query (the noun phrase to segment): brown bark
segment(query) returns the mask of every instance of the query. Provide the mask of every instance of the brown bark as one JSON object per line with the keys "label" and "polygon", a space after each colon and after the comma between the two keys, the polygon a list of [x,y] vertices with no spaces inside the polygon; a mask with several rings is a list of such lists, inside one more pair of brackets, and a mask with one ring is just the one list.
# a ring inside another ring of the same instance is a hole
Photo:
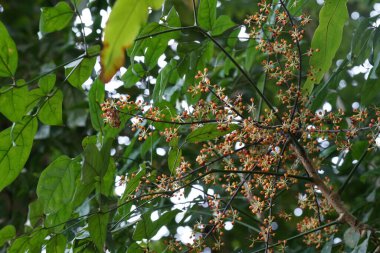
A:
{"label": "brown bark", "polygon": [[368,226],[359,222],[357,218],[350,213],[344,204],[340,197],[338,193],[330,189],[321,178],[317,172],[317,170],[313,165],[310,160],[305,150],[297,140],[292,136],[293,144],[293,148],[298,158],[309,175],[313,180],[313,184],[318,187],[322,194],[336,211],[339,215],[341,221],[346,223],[357,230],[361,230],[368,229]]}

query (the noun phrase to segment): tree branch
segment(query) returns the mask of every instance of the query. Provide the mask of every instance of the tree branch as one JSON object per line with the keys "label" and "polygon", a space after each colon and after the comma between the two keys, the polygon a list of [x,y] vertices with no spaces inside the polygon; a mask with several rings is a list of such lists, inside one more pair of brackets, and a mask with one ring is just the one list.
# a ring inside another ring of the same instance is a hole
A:
{"label": "tree branch", "polygon": [[[339,224],[341,222],[339,217],[338,219],[334,221],[318,227],[314,229],[300,233],[294,236],[288,238],[276,243],[269,245],[268,248],[272,248],[279,245],[283,245],[284,243],[301,237],[308,234],[316,232],[328,227]],[[250,253],[256,253],[260,252],[265,251],[265,248],[263,248],[254,251]]]}
{"label": "tree branch", "polygon": [[305,150],[301,145],[295,138],[296,137],[291,136],[293,144],[293,148],[295,152],[297,157],[301,162],[309,175],[313,180],[314,185],[321,191],[323,195],[341,217],[342,221],[344,221],[348,224],[355,229],[360,230],[367,229],[366,225],[360,223],[357,218],[350,213],[345,206],[338,193],[330,189],[324,182],[320,177],[317,172],[310,160]]}

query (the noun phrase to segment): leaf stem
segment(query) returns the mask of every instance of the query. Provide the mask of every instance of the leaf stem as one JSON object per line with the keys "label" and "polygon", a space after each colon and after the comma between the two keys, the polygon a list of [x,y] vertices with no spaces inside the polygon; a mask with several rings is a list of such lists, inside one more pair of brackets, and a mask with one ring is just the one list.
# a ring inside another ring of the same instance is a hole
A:
{"label": "leaf stem", "polygon": [[[195,26],[198,26],[199,25],[198,18],[198,10],[196,5],[196,1],[195,3],[196,0],[192,0],[193,9],[194,15],[194,22]],[[200,1],[202,0],[197,0],[199,1]]]}
{"label": "leaf stem", "polygon": [[[135,39],[135,41],[138,41],[150,38],[152,38],[159,35],[173,32],[187,30],[191,30],[196,28],[196,26],[189,26],[185,27],[179,27],[171,28],[171,29],[158,32],[145,35],[143,35]],[[165,25],[164,27],[166,27]]]}
{"label": "leaf stem", "polygon": [[[39,75],[21,85],[17,86],[12,85],[11,87],[0,92],[0,94],[3,94],[14,88],[18,88],[26,86],[36,81],[45,76],[55,72],[57,70],[71,63],[84,58],[89,57],[85,54],[83,54],[73,59],[67,61],[46,72]],[[92,56],[93,57],[96,55]]]}

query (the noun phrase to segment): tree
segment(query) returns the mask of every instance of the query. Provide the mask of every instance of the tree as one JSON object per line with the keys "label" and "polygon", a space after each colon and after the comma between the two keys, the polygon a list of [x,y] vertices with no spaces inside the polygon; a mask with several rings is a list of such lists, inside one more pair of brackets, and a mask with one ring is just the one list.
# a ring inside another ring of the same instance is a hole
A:
{"label": "tree", "polygon": [[61,1],[0,2],[0,214],[0,245],[2,252],[232,252],[379,252],[379,142],[380,111],[379,107],[379,4],[374,1],[327,0],[323,1],[297,0],[260,1],[172,0],[138,0],[98,1],[73,0]]}

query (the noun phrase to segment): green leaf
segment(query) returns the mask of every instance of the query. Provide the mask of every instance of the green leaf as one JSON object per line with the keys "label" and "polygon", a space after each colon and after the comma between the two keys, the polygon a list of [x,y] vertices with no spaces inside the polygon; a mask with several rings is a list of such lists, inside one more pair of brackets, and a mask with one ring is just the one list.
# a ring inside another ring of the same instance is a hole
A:
{"label": "green leaf", "polygon": [[198,21],[200,26],[204,29],[208,31],[211,31],[213,27],[216,20],[216,8],[217,0],[202,0],[204,1],[200,1],[200,3],[198,13]]}
{"label": "green leaf", "polygon": [[229,130],[224,131],[220,131],[218,128],[218,124],[213,123],[211,124],[207,124],[193,131],[187,136],[186,141],[192,143],[201,142],[215,139],[216,138],[223,136],[239,128],[239,126],[235,124],[231,124],[229,127]]}
{"label": "green leaf", "polygon": [[245,69],[250,70],[253,65],[255,63],[255,59],[257,62],[258,60],[259,51],[257,50],[256,49],[257,42],[254,40],[249,40],[245,53]]}
{"label": "green leaf", "polygon": [[109,166],[110,156],[110,150],[112,146],[112,140],[108,139],[102,147],[100,151],[95,144],[89,143],[86,147],[83,154],[84,157],[82,173],[82,182],[86,184],[96,181],[100,182],[107,171]]}
{"label": "green leaf", "polygon": [[124,82],[124,87],[127,88],[133,87],[144,75],[145,74],[145,70],[143,68],[141,64],[134,64],[130,66],[129,66],[127,70],[123,76],[121,78]]}
{"label": "green leaf", "polygon": [[[185,84],[192,84],[195,80],[195,76],[199,70],[203,70],[207,65],[211,59],[213,55],[214,48],[214,44],[210,41],[206,41],[200,44],[194,43],[195,48],[187,49],[187,44],[183,43],[180,43],[177,48],[178,54],[184,59],[178,64],[177,69],[179,75],[186,75]],[[190,103],[192,103],[191,100],[190,98]],[[190,55],[189,51],[190,49]]]}
{"label": "green leaf", "polygon": [[105,243],[107,232],[107,226],[109,218],[109,213],[101,214],[103,213],[95,213],[97,214],[91,215],[88,219],[88,229],[91,236],[92,240],[100,252],[103,252],[103,248]]}
{"label": "green leaf", "polygon": [[152,135],[147,138],[141,146],[140,151],[140,157],[144,159],[147,153],[149,152],[153,153],[151,152],[155,149],[154,148],[158,143],[160,139],[160,136],[156,130]]}
{"label": "green leaf", "polygon": [[370,236],[371,232],[369,230],[367,233],[367,236],[365,240],[360,244],[355,247],[351,253],[367,253],[367,250]]}
{"label": "green leaf", "polygon": [[73,11],[67,3],[63,1],[59,1],[54,7],[47,7],[41,8],[41,14],[39,26],[40,32],[43,34],[61,30],[65,28],[70,22],[72,18],[74,13]]}
{"label": "green leaf", "polygon": [[[133,212],[135,211],[131,210],[133,203],[132,201],[128,202],[124,202],[124,204],[119,198],[119,207],[114,214],[113,219],[113,220],[118,222],[119,223],[127,219],[132,215],[135,213]],[[113,233],[116,230],[112,230]],[[122,227],[121,229],[123,229]]]}
{"label": "green leaf", "polygon": [[[177,30],[176,32],[164,33],[158,36],[154,36],[148,39],[140,40],[136,42],[130,55],[131,59],[134,59],[135,56],[144,56],[144,63],[147,67],[147,71],[151,70],[157,66],[158,60],[161,55],[165,53],[166,49],[167,49],[169,40],[174,39],[178,39],[181,33]],[[170,30],[172,29],[155,22],[153,22],[146,25],[143,29],[139,35],[139,37]],[[167,15],[166,22],[169,27],[180,27],[180,21],[177,13],[173,7]],[[141,78],[145,71],[141,71],[142,74],[138,74]],[[135,65],[133,60],[131,66]]]}
{"label": "green leaf", "polygon": [[362,87],[360,95],[361,95],[361,104],[364,105],[364,106],[373,104],[373,101],[378,97],[379,93],[373,91],[377,91],[377,89],[379,86],[379,79],[374,79],[368,78]]}
{"label": "green leaf", "polygon": [[88,100],[89,98],[89,106],[91,121],[92,125],[95,130],[100,131],[103,129],[104,123],[103,119],[101,116],[103,112],[102,111],[100,105],[104,100],[105,94],[105,85],[98,79],[96,79],[92,85],[89,91]]}
{"label": "green leaf", "polygon": [[373,48],[371,45],[371,42],[375,43],[374,37],[376,30],[371,24],[376,21],[377,17],[373,17],[365,18],[360,18],[360,22],[354,33],[352,37],[351,44],[351,50],[347,57],[352,65],[359,65],[363,63],[367,59],[371,60],[371,52]]}
{"label": "green leaf", "polygon": [[128,246],[127,253],[144,253],[145,251],[144,249],[140,247],[137,243],[132,243],[129,247]]}
{"label": "green leaf", "polygon": [[303,86],[303,90],[309,94],[312,92],[314,85],[319,83],[322,79],[324,75],[329,69],[336,53],[341,43],[342,39],[344,24],[348,17],[348,12],[346,4],[348,0],[326,0],[319,14],[319,25],[314,34],[311,45],[312,49],[319,49],[320,51],[313,54],[310,59],[310,65],[313,69],[314,77],[309,77]]}
{"label": "green leaf", "polygon": [[169,64],[168,64],[162,69],[157,78],[156,84],[155,84],[153,92],[153,98],[154,102],[158,102],[162,101],[162,98],[164,94],[164,92],[169,81],[170,77],[176,69],[176,62],[175,60],[171,60]]}
{"label": "green leaf", "polygon": [[82,89],[82,85],[91,75],[96,62],[96,57],[91,57],[93,58],[85,58],[66,66],[65,69],[65,75],[68,81],[72,86],[81,90]]}
{"label": "green leaf", "polygon": [[147,0],[148,4],[148,6],[152,7],[153,9],[157,10],[161,8],[164,1],[165,0]]}
{"label": "green leaf", "polygon": [[51,96],[47,96],[46,99],[38,113],[38,119],[43,123],[47,125],[61,125],[63,124],[62,117],[62,109],[63,95],[62,91],[58,90]]}
{"label": "green leaf", "polygon": [[228,15],[222,15],[218,17],[212,28],[211,34],[215,36],[223,33],[227,30],[235,25],[235,24]]}
{"label": "green leaf", "polygon": [[352,144],[351,151],[353,159],[359,160],[365,150],[367,150],[368,146],[368,142],[363,140],[364,141],[359,141],[359,140]]}
{"label": "green leaf", "polygon": [[[169,4],[166,4],[172,2],[172,6],[174,5],[175,10],[178,12],[181,24],[182,27],[195,25],[194,24],[194,13],[193,4],[192,0],[180,0],[182,1],[174,0],[169,0],[165,2],[165,9]],[[198,2],[199,4],[199,1],[195,1]]]}
{"label": "green leaf", "polygon": [[47,227],[51,228],[50,230],[55,233],[60,233],[64,227],[66,222],[70,219],[71,216],[73,211],[73,203],[71,202],[66,205],[62,206],[62,207],[59,211],[52,213],[47,214],[44,222],[44,226]]}
{"label": "green leaf", "polygon": [[8,225],[4,227],[0,230],[0,247],[1,247],[8,241],[15,237],[16,233],[16,230],[14,226],[12,225]]}
{"label": "green leaf", "polygon": [[307,3],[307,0],[290,0],[288,1],[287,2],[287,7],[289,12],[290,12],[292,16],[297,16],[301,15],[303,10],[305,7],[305,3]]}
{"label": "green leaf", "polygon": [[41,252],[41,248],[45,238],[48,234],[48,230],[44,229],[40,229],[36,231],[34,231],[31,235],[27,236],[24,236],[20,237],[13,242],[11,246],[8,250],[8,253],[12,253],[29,252],[34,253]]}
{"label": "green leaf", "polygon": [[27,111],[30,112],[31,110],[32,114],[37,113],[40,105],[42,105],[42,100],[43,98],[46,99],[46,95],[47,96],[41,88],[37,88],[30,91],[29,92],[27,102]]}
{"label": "green leaf", "polygon": [[[171,122],[173,118],[177,115],[177,112],[173,104],[174,103],[169,102],[165,100],[163,100],[159,102],[155,102],[154,105],[155,106],[159,108],[162,116],[164,116],[160,118],[164,121],[166,121]],[[166,129],[164,128],[169,128],[173,126],[174,125],[170,123],[158,122],[154,122],[152,123],[155,128],[161,131],[163,131]]]}
{"label": "green leaf", "polygon": [[168,157],[168,164],[170,172],[174,175],[176,174],[176,168],[180,165],[181,161],[182,151],[180,148],[176,147],[172,147],[169,152]]}
{"label": "green leaf", "polygon": [[70,0],[70,1],[73,5],[74,7],[75,5],[75,9],[80,12],[81,11],[85,8],[87,7],[88,0]]}
{"label": "green leaf", "polygon": [[344,242],[347,246],[351,248],[355,248],[357,245],[360,239],[360,233],[353,228],[351,227],[345,231],[343,238]]}
{"label": "green leaf", "polygon": [[94,46],[90,46],[87,50],[87,55],[90,57],[94,57],[99,55],[101,50],[101,46],[99,45],[92,45]]}
{"label": "green leaf", "polygon": [[231,48],[233,49],[236,45],[236,44],[238,41],[238,36],[240,32],[240,29],[234,29],[236,30],[232,31],[227,40],[227,45]]}
{"label": "green leaf", "polygon": [[105,29],[103,48],[101,54],[101,65],[102,67],[100,79],[105,83],[111,80],[112,77],[125,62],[125,50],[132,46],[136,37],[137,36],[142,25],[146,24],[148,13],[148,9],[147,2],[142,0],[137,1],[135,0],[120,0],[115,3],[112,10]]}
{"label": "green leaf", "polygon": [[[181,23],[179,15],[174,7],[172,7],[169,11],[167,17],[167,24],[171,27],[180,27],[181,25]],[[171,32],[168,36],[172,37],[170,38],[176,38],[174,37],[178,34],[175,32]]]}
{"label": "green leaf", "polygon": [[[169,40],[172,38],[174,39],[177,36],[173,36],[173,34],[168,34],[164,35],[156,36],[148,40],[143,40],[139,48],[143,50],[142,54],[144,55],[144,63],[148,66],[148,70],[152,70],[157,64],[159,58],[165,51],[167,49]],[[167,28],[157,23],[150,23],[147,27],[149,26],[148,30],[149,30],[150,31],[145,34],[155,33],[167,30]]]}
{"label": "green leaf", "polygon": [[332,105],[337,99],[337,93],[332,90],[337,89],[340,80],[343,78],[348,67],[347,65],[348,61],[349,60],[345,59],[340,66],[335,69],[331,74],[330,78],[325,82],[314,89],[312,94],[309,99],[310,106],[309,106],[312,111],[314,111],[323,106],[323,104],[327,101],[329,101]]}
{"label": "green leaf", "polygon": [[153,222],[151,219],[151,214],[153,211],[148,212],[141,216],[141,220],[138,222],[135,230],[133,235],[133,239],[136,241],[140,241],[145,238],[146,239],[150,239],[155,236],[158,231],[162,226],[167,225],[169,224],[180,211],[181,210],[175,209],[177,210],[169,211],[161,215],[158,219]]}
{"label": "green leaf", "polygon": [[140,183],[140,178],[146,174],[146,170],[145,166],[140,166],[140,170],[133,176],[129,176],[128,178],[129,180],[126,185],[126,188],[122,196],[121,201],[123,201],[127,199],[131,193],[133,193]]}
{"label": "green leaf", "polygon": [[[224,67],[223,68],[224,76],[229,76],[230,74],[231,69],[234,69],[235,66],[229,58],[225,57],[224,60],[224,65],[223,63]],[[235,52],[230,52],[231,56],[234,57],[235,57]],[[248,57],[248,53],[247,51],[247,55]]]}
{"label": "green leaf", "polygon": [[39,199],[43,202],[44,206],[44,214],[56,213],[72,202],[76,187],[76,179],[80,172],[80,162],[79,158],[71,159],[66,156],[61,156],[54,161],[41,173],[37,187],[37,194]]}
{"label": "green leaf", "polygon": [[338,150],[337,149],[336,145],[331,145],[331,146],[327,148],[320,152],[319,157],[323,159],[323,160],[329,157],[334,153]]}
{"label": "green leaf", "polygon": [[75,239],[74,242],[73,249],[73,253],[92,253],[96,252],[98,253],[98,251],[96,247],[93,243],[88,236],[88,232],[87,235],[85,235]]}
{"label": "green leaf", "polygon": [[73,200],[73,208],[80,207],[87,198],[94,190],[95,189],[95,185],[94,181],[91,181],[85,184],[81,179],[81,178],[78,179],[76,183],[76,189],[75,194]]}
{"label": "green leaf", "polygon": [[333,244],[334,236],[333,234],[330,238],[330,240],[326,242],[321,251],[321,253],[331,253]]}
{"label": "green leaf", "polygon": [[10,36],[6,28],[2,22],[0,20],[0,77],[9,77],[14,76],[15,73],[17,68],[18,59],[18,55],[16,46],[14,42]]}
{"label": "green leaf", "polygon": [[46,95],[48,95],[50,93],[54,86],[56,81],[56,75],[54,74],[50,74],[40,78],[40,79],[38,83],[39,87],[40,87],[42,92]]}
{"label": "green leaf", "polygon": [[29,238],[27,237],[21,237],[17,239],[12,243],[12,244],[10,248],[8,249],[8,253],[29,252],[28,251],[29,247],[28,246]]}
{"label": "green leaf", "polygon": [[369,58],[369,62],[373,65],[375,69],[379,66],[379,62],[378,61],[376,65],[375,59],[377,55],[377,57],[378,58],[379,54],[380,56],[380,29],[378,26],[374,31],[374,33],[372,43],[373,43],[371,53]]}
{"label": "green leaf", "polygon": [[15,124],[12,128],[8,128],[1,132],[0,133],[0,191],[5,187],[14,181],[19,174],[23,168],[29,156],[32,147],[34,136],[37,130],[37,119],[30,117],[24,117],[23,120]]}
{"label": "green leaf", "polygon": [[88,144],[95,144],[95,146],[98,142],[98,137],[94,135],[92,136],[86,136],[82,141],[82,146],[84,150],[86,148]]}
{"label": "green leaf", "polygon": [[28,90],[27,86],[18,87],[6,86],[0,89],[0,112],[11,121],[16,122],[22,119],[26,112],[27,106]]}
{"label": "green leaf", "polygon": [[44,206],[42,201],[37,199],[29,204],[29,206],[28,210],[29,210],[28,214],[28,218],[30,221],[32,227],[37,227],[43,220],[45,216],[44,215]]}
{"label": "green leaf", "polygon": [[112,196],[113,191],[115,182],[115,178],[116,168],[114,160],[111,157],[107,171],[104,176],[103,178],[103,182],[97,186],[101,189],[99,189],[99,192],[105,196]]}
{"label": "green leaf", "polygon": [[149,249],[153,250],[155,252],[165,252],[167,248],[167,245],[165,241],[163,240],[156,240],[158,241],[154,240],[156,241],[150,241],[149,244]]}
{"label": "green leaf", "polygon": [[46,246],[46,252],[49,253],[64,253],[66,248],[66,243],[67,241],[65,236],[61,234],[57,234],[57,235],[50,239]]}

